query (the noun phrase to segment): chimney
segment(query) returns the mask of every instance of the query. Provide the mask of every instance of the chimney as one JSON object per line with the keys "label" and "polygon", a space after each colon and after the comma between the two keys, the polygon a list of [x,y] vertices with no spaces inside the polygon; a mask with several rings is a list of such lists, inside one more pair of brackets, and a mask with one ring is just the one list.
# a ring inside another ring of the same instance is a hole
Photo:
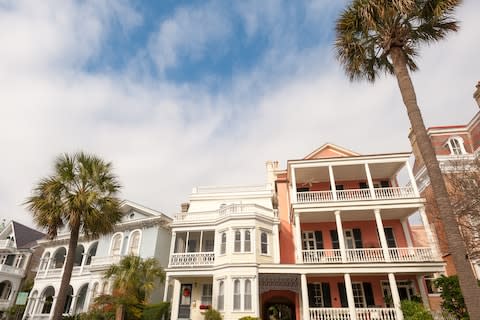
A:
{"label": "chimney", "polygon": [[476,86],[476,90],[473,95],[473,96],[477,103],[480,109],[480,81],[479,81]]}
{"label": "chimney", "polygon": [[182,203],[181,206],[181,212],[183,213],[187,213],[189,208],[189,203]]}
{"label": "chimney", "polygon": [[274,184],[276,179],[275,171],[278,170],[278,165],[279,165],[278,161],[268,161],[266,162],[267,176],[267,183],[271,185],[273,187]]}

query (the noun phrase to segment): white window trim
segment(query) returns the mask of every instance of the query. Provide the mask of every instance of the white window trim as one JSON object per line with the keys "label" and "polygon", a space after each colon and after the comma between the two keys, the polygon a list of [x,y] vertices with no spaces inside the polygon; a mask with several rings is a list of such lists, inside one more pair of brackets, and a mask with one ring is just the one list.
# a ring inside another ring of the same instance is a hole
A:
{"label": "white window trim", "polygon": [[[130,248],[131,240],[132,240],[132,236],[135,232],[139,232],[140,235],[138,243],[138,249],[137,247],[138,253],[139,256],[140,254],[140,249],[143,236],[143,233],[141,229],[134,229],[136,230],[132,230],[129,235],[127,245],[127,254],[131,254]],[[121,247],[123,244],[122,242]]]}
{"label": "white window trim", "polygon": [[113,245],[113,241],[116,235],[120,235],[120,240],[121,238],[120,245],[120,249],[119,256],[121,256],[122,252],[123,245],[124,239],[123,233],[121,232],[116,232],[111,238],[110,243],[109,251],[108,251],[110,256],[113,256],[113,251],[112,253]]}
{"label": "white window trim", "polygon": [[[260,233],[260,255],[266,256],[270,256],[271,255],[270,242],[271,244],[270,237],[271,232],[265,230],[261,230]],[[262,252],[262,234],[265,233],[267,237],[267,252],[265,253]]]}
{"label": "white window trim", "polygon": [[[244,227],[240,228],[235,228],[233,234],[234,235],[233,252],[235,254],[243,254],[247,253],[249,254],[253,252],[254,240],[253,241],[255,234],[255,229],[253,228],[247,228]],[[248,251],[245,250],[245,245],[246,239],[245,235],[247,231],[250,232],[250,250]],[[235,251],[236,237],[236,232],[240,232],[240,251]]]}
{"label": "white window trim", "polygon": [[[219,246],[219,255],[224,256],[228,254],[228,234],[227,230],[222,230],[224,231],[219,231],[219,242],[218,240]],[[224,233],[225,235],[225,250],[226,251],[222,252],[222,248],[223,242],[222,242]]]}
{"label": "white window trim", "polygon": [[[465,151],[464,141],[462,137],[458,136],[455,136],[451,137],[447,140],[446,145],[448,146],[451,155],[458,156],[462,155],[467,154],[466,149]],[[457,154],[454,152],[454,148],[452,142],[454,140],[456,140],[459,144],[461,154]]]}
{"label": "white window trim", "polygon": [[[352,282],[352,292],[355,293],[354,289],[353,291],[353,287],[354,285],[358,285],[360,286],[361,296],[363,304],[364,305],[360,307],[354,306],[357,308],[365,308],[367,305],[365,294],[363,286],[363,282]],[[355,299],[355,295],[353,295],[354,297]]]}
{"label": "white window trim", "polygon": [[[255,283],[254,282],[255,276],[236,276],[231,279],[231,294],[232,292],[231,299],[232,313],[238,313],[251,312],[255,309],[254,302],[254,295],[253,295]],[[235,281],[239,280],[240,288],[240,309],[234,309],[235,289]],[[250,281],[250,290],[251,288],[250,296],[251,302],[250,300],[251,305],[250,309],[245,309],[245,284],[247,280]],[[224,287],[225,289],[225,282]],[[225,297],[224,300],[225,302]]]}

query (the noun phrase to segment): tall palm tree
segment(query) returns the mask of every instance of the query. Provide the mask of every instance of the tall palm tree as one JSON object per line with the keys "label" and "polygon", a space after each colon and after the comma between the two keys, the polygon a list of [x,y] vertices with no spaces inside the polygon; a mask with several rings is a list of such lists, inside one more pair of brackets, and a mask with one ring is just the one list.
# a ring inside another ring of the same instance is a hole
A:
{"label": "tall palm tree", "polygon": [[34,222],[39,226],[46,229],[48,237],[52,239],[56,237],[59,230],[65,227],[69,229],[70,233],[69,245],[60,287],[53,313],[53,320],[61,320],[75,258],[75,253],[81,231],[86,238],[96,238],[101,235],[112,232],[114,225],[121,220],[120,201],[117,196],[120,188],[117,177],[112,173],[112,165],[93,155],[89,155],[82,152],[71,155],[63,154],[57,158],[54,165],[54,174],[41,180],[33,190],[33,194],[25,203],[33,215]]}
{"label": "tall palm tree", "polygon": [[139,317],[141,312],[141,306],[145,305],[147,299],[149,295],[158,281],[163,282],[166,277],[162,269],[158,264],[157,260],[153,258],[143,259],[137,256],[130,255],[125,257],[116,265],[110,266],[105,273],[105,279],[113,279],[113,294],[116,298],[117,302],[116,319],[121,320],[125,312],[124,307],[129,307],[130,314],[129,318]]}
{"label": "tall palm tree", "polygon": [[336,25],[336,40],[335,44],[337,57],[352,81],[363,79],[374,82],[381,73],[392,74],[396,76],[399,88],[411,123],[411,127],[429,176],[441,218],[446,230],[448,244],[458,273],[462,290],[472,319],[480,319],[480,304],[478,300],[480,292],[471,267],[466,257],[467,253],[449,200],[447,191],[435,153],[427,133],[417,101],[414,87],[408,72],[417,70],[415,59],[419,52],[419,45],[438,41],[446,37],[449,32],[457,32],[458,24],[453,15],[454,11],[460,4],[462,0],[353,0],[340,16]]}

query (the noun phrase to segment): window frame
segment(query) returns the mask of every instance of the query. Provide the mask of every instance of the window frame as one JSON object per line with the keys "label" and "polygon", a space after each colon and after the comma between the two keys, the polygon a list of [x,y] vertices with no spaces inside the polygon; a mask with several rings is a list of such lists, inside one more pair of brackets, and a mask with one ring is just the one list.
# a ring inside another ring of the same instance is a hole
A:
{"label": "window frame", "polygon": [[234,279],[233,282],[233,311],[241,311],[242,309],[242,296],[241,283],[240,279]]}
{"label": "window frame", "polygon": [[221,255],[225,255],[227,252],[227,233],[226,231],[222,231],[221,233],[220,231],[220,242],[219,240],[220,246],[220,253]]}
{"label": "window frame", "polygon": [[225,299],[224,301],[225,295],[225,284],[224,280],[219,280],[218,285],[217,304],[217,309],[220,311],[224,311],[225,303]]}
{"label": "window frame", "polygon": [[450,153],[450,155],[458,156],[463,155],[467,153],[465,149],[464,142],[463,138],[458,136],[455,136],[451,137],[447,140],[446,145],[448,146]]}
{"label": "window frame", "polygon": [[[111,239],[110,244],[109,252],[110,256],[121,256],[123,244],[124,239],[123,234],[122,232],[118,232],[114,234]],[[118,253],[119,254],[115,255],[113,254],[114,246],[114,241],[117,236],[121,237],[120,238]]]}
{"label": "window frame", "polygon": [[[140,229],[134,229],[136,230],[132,230],[129,235],[127,247],[127,253],[128,255],[132,254],[136,256],[138,256],[140,253],[140,248],[142,237],[142,230]],[[135,233],[139,233],[137,246],[136,250],[137,252],[135,253],[133,252],[132,247],[132,242],[133,236]]]}
{"label": "window frame", "polygon": [[[269,233],[266,231],[261,231],[260,234],[260,253],[263,255],[268,255],[270,254],[269,245]],[[264,234],[266,238],[266,241],[264,241],[263,236]],[[265,251],[267,252],[264,252],[264,244],[266,249]]]}

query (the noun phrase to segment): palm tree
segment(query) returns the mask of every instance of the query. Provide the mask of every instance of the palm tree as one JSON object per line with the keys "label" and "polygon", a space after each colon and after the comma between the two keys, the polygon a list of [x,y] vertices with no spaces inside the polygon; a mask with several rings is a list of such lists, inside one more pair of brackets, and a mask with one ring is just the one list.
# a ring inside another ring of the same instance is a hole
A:
{"label": "palm tree", "polygon": [[61,320],[75,258],[75,254],[80,232],[87,238],[96,238],[103,234],[112,232],[114,225],[121,220],[120,201],[117,197],[120,187],[117,177],[112,173],[112,165],[95,156],[81,152],[73,155],[63,154],[56,159],[54,166],[55,170],[54,174],[41,180],[33,190],[33,194],[25,203],[33,215],[34,221],[38,226],[47,229],[47,235],[51,240],[56,237],[59,230],[65,227],[69,229],[70,237],[67,255],[61,282],[53,314],[53,320]]}
{"label": "palm tree", "polygon": [[419,46],[441,40],[450,32],[457,32],[458,24],[453,15],[454,11],[460,4],[462,0],[354,0],[340,16],[336,25],[336,40],[335,44],[337,57],[352,81],[363,79],[374,82],[381,73],[392,74],[396,76],[399,88],[411,123],[411,127],[429,176],[441,218],[446,230],[448,244],[456,267],[471,319],[480,319],[480,306],[478,299],[480,292],[471,267],[466,257],[467,252],[456,221],[437,159],[429,138],[417,103],[416,96],[409,72],[417,70],[415,59],[419,52]]}
{"label": "palm tree", "polygon": [[113,294],[117,302],[116,319],[119,320],[123,319],[124,312],[124,307],[128,307],[130,312],[129,318],[140,317],[142,307],[144,306],[149,295],[152,291],[157,281],[164,282],[165,275],[162,269],[158,264],[157,260],[153,258],[143,259],[137,256],[130,255],[123,258],[118,265],[112,265],[105,273],[105,279],[113,279]]}

